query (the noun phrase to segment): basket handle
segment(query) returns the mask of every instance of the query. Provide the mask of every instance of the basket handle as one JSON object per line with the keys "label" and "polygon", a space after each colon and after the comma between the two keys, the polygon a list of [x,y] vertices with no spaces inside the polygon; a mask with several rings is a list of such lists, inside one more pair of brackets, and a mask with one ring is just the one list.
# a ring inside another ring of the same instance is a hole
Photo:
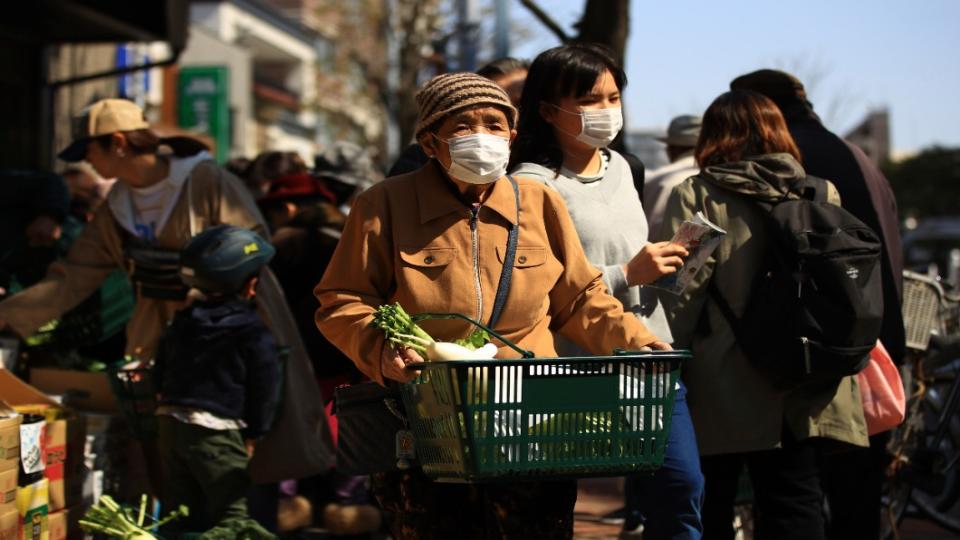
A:
{"label": "basket handle", "polygon": [[523,349],[493,330],[483,324],[461,314],[451,313],[421,313],[411,317],[414,322],[419,322],[423,320],[447,320],[460,319],[466,321],[483,330],[516,352],[520,354],[522,358],[530,359],[535,357],[533,352]]}

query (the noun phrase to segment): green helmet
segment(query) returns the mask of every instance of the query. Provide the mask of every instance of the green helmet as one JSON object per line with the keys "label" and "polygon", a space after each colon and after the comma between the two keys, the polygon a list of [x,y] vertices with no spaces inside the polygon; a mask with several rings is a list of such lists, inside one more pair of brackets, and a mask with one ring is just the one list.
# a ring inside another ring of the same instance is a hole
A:
{"label": "green helmet", "polygon": [[251,230],[228,225],[218,225],[202,232],[191,239],[181,252],[180,277],[187,286],[206,292],[228,294],[238,292],[249,278],[258,274],[275,254],[275,248],[260,236]]}

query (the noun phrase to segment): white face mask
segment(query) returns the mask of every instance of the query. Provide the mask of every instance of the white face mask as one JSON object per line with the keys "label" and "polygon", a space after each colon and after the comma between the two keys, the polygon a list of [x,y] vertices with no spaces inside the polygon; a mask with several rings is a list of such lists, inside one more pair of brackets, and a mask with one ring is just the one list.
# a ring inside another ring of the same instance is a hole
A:
{"label": "white face mask", "polygon": [[580,133],[576,136],[577,140],[594,147],[600,148],[608,146],[620,132],[623,126],[622,108],[589,109],[580,112],[582,128]]}
{"label": "white face mask", "polygon": [[455,137],[446,141],[449,146],[451,161],[450,167],[446,169],[449,175],[466,183],[482,185],[492,183],[506,174],[506,170],[510,155],[509,138],[486,134],[473,134],[465,136]]}

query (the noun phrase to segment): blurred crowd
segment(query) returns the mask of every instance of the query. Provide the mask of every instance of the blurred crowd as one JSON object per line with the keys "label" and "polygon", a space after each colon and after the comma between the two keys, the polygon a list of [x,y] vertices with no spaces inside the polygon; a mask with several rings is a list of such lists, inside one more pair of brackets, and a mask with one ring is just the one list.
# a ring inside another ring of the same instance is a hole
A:
{"label": "blurred crowd", "polygon": [[[854,376],[839,378],[832,384],[782,391],[748,363],[738,334],[714,288],[741,314],[765,259],[760,246],[767,227],[745,201],[748,197],[790,198],[793,183],[812,176],[829,180],[829,198],[867,225],[883,245],[878,272],[885,307],[878,335],[897,362],[904,356],[903,323],[899,313],[901,259],[895,201],[884,177],[860,152],[824,127],[796,76],[765,69],[736,78],[705,113],[674,117],[661,140],[670,164],[651,172],[622,145],[621,93],[627,81],[622,68],[600,47],[569,45],[542,53],[533,63],[501,58],[473,74],[440,75],[421,91],[418,135],[384,176],[363,147],[345,141],[331,144],[315,157],[277,150],[215,166],[203,148],[153,135],[136,106],[104,100],[83,113],[89,130],[61,155],[70,164],[58,174],[4,171],[0,222],[0,325],[27,339],[50,319],[97,320],[97,331],[68,333],[68,324],[29,360],[88,369],[92,359],[112,364],[124,357],[149,362],[166,326],[192,297],[179,280],[179,249],[205,229],[222,224],[253,230],[274,247],[268,273],[259,274],[256,306],[280,345],[290,348],[278,434],[250,437],[250,470],[258,485],[249,491],[249,513],[268,529],[287,531],[319,523],[341,535],[368,534],[388,528],[401,538],[433,537],[413,526],[417,515],[435,519],[439,532],[452,517],[440,515],[451,504],[485,504],[502,532],[535,530],[510,523],[520,519],[547,537],[570,537],[573,514],[567,483],[482,491],[433,486],[415,475],[375,477],[374,482],[330,468],[338,428],[330,400],[337,386],[401,378],[388,367],[419,360],[407,351],[395,351],[366,334],[357,321],[371,303],[409,294],[411,309],[448,302],[446,311],[462,310],[456,299],[404,288],[419,279],[429,288],[442,280],[421,253],[396,255],[420,270],[392,269],[391,249],[421,249],[429,215],[414,219],[416,191],[432,185],[438,202],[458,201],[481,234],[508,234],[485,209],[511,173],[518,178],[517,213],[522,224],[514,287],[527,286],[544,305],[506,308],[508,326],[548,336],[541,352],[571,356],[626,346],[693,349],[695,359],[684,367],[665,468],[655,476],[629,478],[623,514],[625,534],[646,529],[646,538],[732,538],[733,506],[742,473],[751,479],[760,538],[877,538],[884,435],[867,432]],[[687,249],[670,241],[681,224],[701,212],[728,234],[701,274],[681,296],[665,297],[649,285],[683,267]],[[476,270],[481,316],[489,314],[494,288]],[[498,249],[480,255],[496,277],[504,254]],[[512,517],[497,513],[532,498],[540,501]],[[210,422],[183,415],[184,403],[168,403],[181,423]],[[104,307],[124,304],[129,308],[104,321]],[[243,425],[216,420],[217,429],[246,431]],[[411,245],[396,246],[392,235],[409,235]],[[503,187],[507,209],[513,211],[513,192]],[[311,379],[318,384],[297,390],[296,382]],[[822,516],[823,500],[829,501],[830,520]],[[543,238],[523,231],[543,227]],[[378,502],[389,510],[384,525]]]}

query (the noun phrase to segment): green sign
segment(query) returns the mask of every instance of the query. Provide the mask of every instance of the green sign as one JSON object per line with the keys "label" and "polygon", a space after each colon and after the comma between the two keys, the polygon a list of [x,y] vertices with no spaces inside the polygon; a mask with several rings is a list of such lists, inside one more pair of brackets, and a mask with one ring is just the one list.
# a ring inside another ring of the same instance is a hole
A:
{"label": "green sign", "polygon": [[228,89],[228,68],[224,66],[189,66],[180,68],[178,86],[178,118],[179,126],[191,131],[208,135],[216,142],[215,156],[218,162],[224,163],[229,156],[230,142],[230,119]]}

